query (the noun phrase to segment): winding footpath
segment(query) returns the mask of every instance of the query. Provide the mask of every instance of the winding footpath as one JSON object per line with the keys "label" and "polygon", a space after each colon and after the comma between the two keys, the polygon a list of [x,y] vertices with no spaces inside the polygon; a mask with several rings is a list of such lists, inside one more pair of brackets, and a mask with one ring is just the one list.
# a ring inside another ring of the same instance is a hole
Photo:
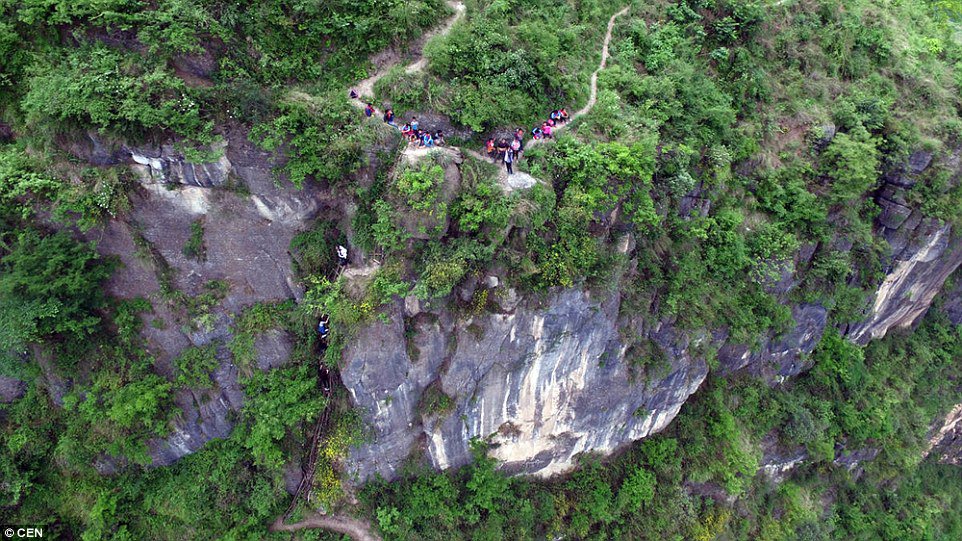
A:
{"label": "winding footpath", "polygon": [[[419,59],[405,68],[405,72],[409,74],[421,71],[427,66],[427,60],[423,54],[423,46],[434,37],[448,34],[459,20],[465,15],[466,7],[460,0],[454,1],[450,0],[446,3],[455,12],[444,25],[426,33],[419,38],[419,47],[422,51],[419,55]],[[384,77],[395,65],[389,64],[376,70],[372,76],[359,82],[352,87],[360,97],[354,102],[363,108],[365,104],[360,98],[366,97],[373,98],[374,94],[374,87],[377,81]]]}
{"label": "winding footpath", "polygon": [[[270,527],[271,531],[292,532],[309,528],[319,528],[347,535],[357,541],[381,541],[366,521],[345,515],[316,513],[299,522],[291,524],[285,523],[286,514],[279,516]],[[588,113],[596,103],[598,74],[605,68],[609,55],[609,46],[616,19],[628,12],[629,6],[612,15],[609,20],[603,43],[601,59],[598,68],[591,74],[589,98],[584,107],[572,114],[567,123],[555,129],[556,134],[567,128],[578,118]],[[350,87],[360,96],[351,102],[362,109],[367,103],[363,98],[372,98],[375,83],[390,71],[395,65],[386,65],[377,70],[372,76]],[[465,14],[466,8],[462,1],[447,1],[454,13],[443,26],[424,35],[420,40],[420,47],[436,36],[446,35]],[[499,182],[506,191],[530,187],[540,181],[521,171],[509,176],[504,169],[500,169]],[[405,68],[406,73],[414,73],[424,69],[428,63],[422,52],[419,59]],[[474,150],[448,147],[456,151],[460,151],[482,161],[487,161],[489,158]],[[529,141],[528,147],[543,143],[544,139]],[[410,153],[417,153],[426,149],[412,149]],[[381,111],[376,110],[374,114],[381,115]]]}

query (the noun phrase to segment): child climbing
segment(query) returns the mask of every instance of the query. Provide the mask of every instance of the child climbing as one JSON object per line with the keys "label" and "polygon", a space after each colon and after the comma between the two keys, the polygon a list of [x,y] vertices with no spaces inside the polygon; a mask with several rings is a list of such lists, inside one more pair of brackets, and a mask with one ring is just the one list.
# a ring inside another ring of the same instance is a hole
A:
{"label": "child climbing", "polygon": [[533,139],[538,140],[543,138],[543,132],[541,128],[539,127],[534,127],[536,128],[532,129],[532,133]]}
{"label": "child climbing", "polygon": [[492,137],[487,140],[485,145],[487,154],[492,160],[496,162],[497,158],[495,146],[495,141],[493,137]]}
{"label": "child climbing", "polygon": [[401,129],[402,136],[410,141],[410,138],[412,130],[412,126],[409,124],[405,124]]}
{"label": "child climbing", "polygon": [[543,134],[543,137],[547,139],[552,137],[552,133],[553,129],[551,125],[547,122],[543,122],[541,129]]}
{"label": "child climbing", "polygon": [[442,130],[437,130],[434,134],[434,141],[437,146],[444,146],[445,144],[444,135]]}
{"label": "child climbing", "polygon": [[373,114],[375,110],[373,104],[369,103],[367,103],[365,107],[364,112],[367,117],[371,117]]}
{"label": "child climbing", "polygon": [[329,324],[329,316],[325,313],[320,319],[318,324],[317,331],[322,341],[326,341],[328,337],[330,329]]}
{"label": "child climbing", "polygon": [[392,109],[387,109],[383,116],[383,121],[388,124],[396,127],[395,121],[395,117],[394,113]]}
{"label": "child climbing", "polygon": [[512,164],[514,160],[514,154],[510,149],[505,152],[504,157],[504,161],[507,171],[508,175],[512,175],[513,171]]}
{"label": "child climbing", "polygon": [[416,116],[412,116],[412,120],[411,120],[410,124],[413,130],[415,130],[415,131],[419,129],[419,124],[418,120]]}

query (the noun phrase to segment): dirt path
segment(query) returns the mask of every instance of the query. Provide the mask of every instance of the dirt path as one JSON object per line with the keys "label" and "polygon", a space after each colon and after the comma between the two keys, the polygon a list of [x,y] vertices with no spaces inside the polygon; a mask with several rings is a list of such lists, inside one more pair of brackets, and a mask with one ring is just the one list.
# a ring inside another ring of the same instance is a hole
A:
{"label": "dirt path", "polygon": [[597,96],[597,79],[599,72],[605,68],[607,60],[609,57],[609,46],[613,31],[615,20],[628,12],[630,6],[627,6],[613,15],[609,20],[606,33],[603,44],[601,61],[597,69],[592,73],[590,83],[590,94],[589,99],[585,106],[571,117],[570,122],[588,112],[595,105]]}
{"label": "dirt path", "polygon": [[[573,114],[565,125],[555,128],[555,133],[559,133],[569,126],[574,120],[590,111],[597,101],[597,76],[606,66],[609,56],[609,47],[616,19],[629,11],[629,5],[612,15],[608,22],[606,33],[603,42],[601,60],[598,66],[591,76],[589,98],[584,107]],[[393,68],[391,63],[377,70],[374,75],[361,81],[352,87],[360,97],[352,101],[355,106],[363,108],[368,98],[374,98],[374,84]],[[520,171],[509,176],[505,169],[499,169],[499,183],[506,192],[529,188],[541,181],[526,173]],[[448,4],[454,11],[454,15],[442,26],[424,35],[421,39],[421,47],[434,37],[448,34],[465,13],[465,5],[459,0],[449,0]],[[422,52],[419,59],[405,68],[406,73],[414,73],[422,70],[427,66],[427,61]],[[459,149],[463,152],[483,162],[488,159],[480,153],[469,149]],[[545,139],[528,141],[528,148],[542,143]],[[378,117],[382,116],[382,111],[376,108],[374,114]],[[455,146],[450,148],[458,150]]]}
{"label": "dirt path", "polygon": [[[440,35],[446,35],[465,14],[466,8],[462,2],[449,0],[447,4],[454,10],[454,14],[444,25],[426,33],[420,39],[420,46],[423,50],[424,45],[433,38]],[[375,94],[373,90],[375,83],[394,67],[391,63],[379,69],[370,77],[359,82],[353,87],[362,98],[373,98]],[[422,50],[418,60],[405,68],[405,71],[410,74],[423,70],[427,66],[427,61]],[[358,103],[363,107],[363,103],[359,100],[354,100]]]}
{"label": "dirt path", "polygon": [[356,541],[381,541],[380,537],[372,532],[369,523],[350,517],[335,515],[322,515],[316,514],[294,524],[284,524],[281,517],[270,527],[270,531],[294,532],[302,529],[315,528],[320,528],[347,535]]}

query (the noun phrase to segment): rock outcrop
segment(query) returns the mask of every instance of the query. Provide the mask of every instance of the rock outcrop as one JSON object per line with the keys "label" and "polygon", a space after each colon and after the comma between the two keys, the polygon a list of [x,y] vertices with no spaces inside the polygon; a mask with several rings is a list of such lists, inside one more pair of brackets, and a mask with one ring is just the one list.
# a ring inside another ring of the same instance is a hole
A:
{"label": "rock outcrop", "polygon": [[[606,453],[664,428],[708,374],[706,362],[690,357],[685,341],[678,343],[663,374],[647,378],[635,377],[625,358],[625,348],[617,328],[618,295],[597,299],[582,291],[566,290],[549,298],[542,306],[528,299],[511,312],[484,313],[457,323],[448,311],[420,314],[408,322],[407,341],[400,306],[388,323],[378,322],[362,331],[345,351],[341,378],[374,430],[374,441],[352,451],[349,467],[362,479],[377,473],[390,478],[415,449],[424,449],[431,464],[438,468],[456,467],[471,461],[470,440],[485,439],[493,446],[490,452],[508,472],[548,476],[574,467],[578,453],[593,451]],[[667,344],[673,336],[668,328],[651,333]]]}
{"label": "rock outcrop", "polygon": [[[220,367],[213,375],[212,389],[179,389],[172,399],[181,412],[174,419],[172,432],[167,437],[147,442],[153,465],[167,465],[199,449],[212,438],[228,437],[233,427],[233,414],[242,407],[244,396],[238,381],[238,371],[224,345],[230,338],[231,318],[255,302],[300,298],[302,292],[293,275],[288,247],[294,234],[311,226],[319,213],[342,215],[330,195],[311,185],[301,189],[275,184],[269,155],[251,146],[243,134],[237,134],[223,151],[223,159],[213,164],[190,164],[168,144],[151,151],[140,149],[133,151],[134,161],[148,163],[133,167],[140,172],[141,185],[132,192],[130,213],[86,234],[90,240],[97,240],[100,253],[117,256],[122,264],[107,283],[108,293],[119,298],[145,297],[151,301],[154,313],[145,315],[143,332],[159,373],[173,376],[172,360],[186,347],[218,343]],[[192,297],[205,293],[207,285],[215,279],[226,285],[222,299],[206,313],[205,325],[196,326],[185,320],[184,307],[175,305],[163,292],[163,283]],[[257,367],[265,370],[285,364],[292,348],[289,336],[279,332],[270,332],[256,339]],[[203,257],[185,255],[184,247],[191,235],[191,223],[202,224]],[[227,187],[227,175],[253,195]]]}
{"label": "rock outcrop", "polygon": [[940,463],[962,466],[962,404],[958,404],[949,412],[935,431],[923,456],[935,454]]}

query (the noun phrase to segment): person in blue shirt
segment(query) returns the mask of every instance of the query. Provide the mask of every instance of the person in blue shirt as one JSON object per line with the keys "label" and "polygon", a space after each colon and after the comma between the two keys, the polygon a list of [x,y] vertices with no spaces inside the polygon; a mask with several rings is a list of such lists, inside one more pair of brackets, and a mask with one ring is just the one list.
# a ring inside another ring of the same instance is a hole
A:
{"label": "person in blue shirt", "polygon": [[317,330],[319,335],[321,339],[326,341],[328,337],[330,329],[329,326],[329,315],[323,315],[318,324]]}

